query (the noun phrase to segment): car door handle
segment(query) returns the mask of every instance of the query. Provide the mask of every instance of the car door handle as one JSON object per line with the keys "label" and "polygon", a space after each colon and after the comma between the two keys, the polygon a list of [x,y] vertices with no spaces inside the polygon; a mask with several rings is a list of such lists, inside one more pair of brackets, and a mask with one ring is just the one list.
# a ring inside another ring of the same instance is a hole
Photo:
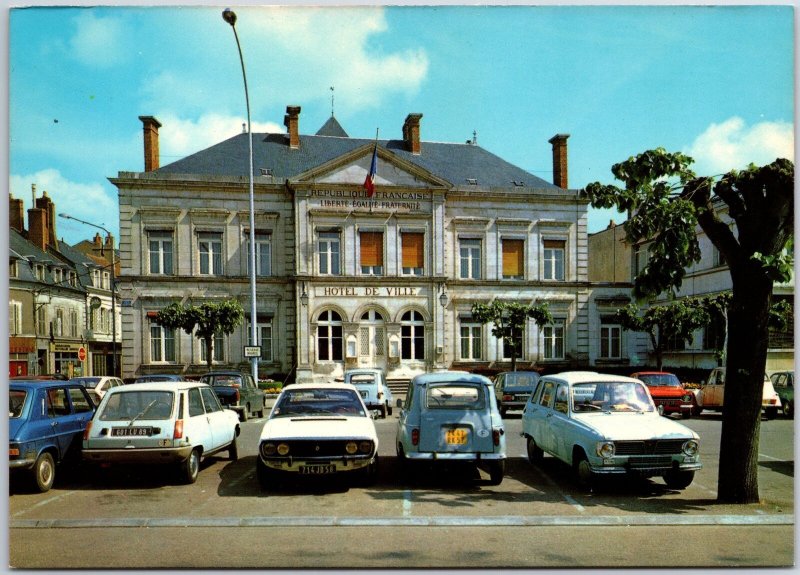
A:
{"label": "car door handle", "polygon": [[56,427],[58,425],[58,421],[52,421],[51,424],[52,427]]}

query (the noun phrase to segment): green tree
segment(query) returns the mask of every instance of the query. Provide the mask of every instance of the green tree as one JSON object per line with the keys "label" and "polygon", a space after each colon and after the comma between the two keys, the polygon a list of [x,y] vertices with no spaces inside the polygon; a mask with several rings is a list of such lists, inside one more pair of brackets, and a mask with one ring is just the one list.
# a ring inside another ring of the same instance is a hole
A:
{"label": "green tree", "polygon": [[213,339],[215,334],[230,335],[242,323],[244,316],[244,311],[238,300],[231,299],[216,303],[203,303],[197,306],[189,304],[185,305],[174,303],[159,311],[156,316],[155,321],[162,326],[174,329],[183,329],[185,333],[190,335],[194,333],[196,337],[204,342],[208,369],[212,370],[213,352]]}
{"label": "green tree", "polygon": [[[649,261],[634,282],[634,295],[643,298],[678,289],[689,266],[701,258],[696,231],[698,225],[726,260],[731,275],[732,295],[728,309],[727,370],[718,480],[718,498],[721,502],[750,503],[759,501],[757,472],[762,390],[767,354],[768,332],[773,282],[789,280],[792,267],[793,196],[794,186],[793,163],[784,158],[762,167],[752,165],[741,171],[733,170],[719,177],[698,177],[690,168],[693,158],[659,148],[650,150],[612,166],[612,173],[624,186],[605,185],[598,182],[588,185],[585,191],[594,207],[613,207],[630,215],[624,227],[629,242],[652,241]],[[719,215],[725,210],[735,223],[736,232]]]}
{"label": "green tree", "polygon": [[490,304],[476,303],[472,305],[472,315],[475,320],[482,324],[493,322],[492,333],[497,339],[503,339],[511,351],[511,370],[516,371],[516,361],[521,351],[518,347],[518,339],[524,331],[525,324],[528,318],[532,319],[539,327],[552,323],[553,319],[546,304],[536,305],[526,305],[516,302],[493,300]]}
{"label": "green tree", "polygon": [[709,324],[710,318],[708,311],[696,299],[681,299],[671,304],[649,306],[643,312],[635,302],[617,311],[615,318],[625,330],[648,333],[656,357],[657,369],[663,370],[663,354],[670,340],[680,339],[689,345],[692,341],[694,331]]}

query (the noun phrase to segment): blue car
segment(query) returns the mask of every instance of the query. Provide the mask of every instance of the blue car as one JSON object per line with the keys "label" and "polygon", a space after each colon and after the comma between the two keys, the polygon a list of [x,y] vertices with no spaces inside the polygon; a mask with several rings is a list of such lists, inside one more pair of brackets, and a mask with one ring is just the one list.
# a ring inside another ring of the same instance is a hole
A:
{"label": "blue car", "polygon": [[9,382],[9,467],[12,474],[26,475],[28,480],[40,492],[47,492],[54,483],[57,465],[70,458],[80,461],[80,452],[83,434],[95,411],[95,404],[82,384],[58,380],[15,380]]}

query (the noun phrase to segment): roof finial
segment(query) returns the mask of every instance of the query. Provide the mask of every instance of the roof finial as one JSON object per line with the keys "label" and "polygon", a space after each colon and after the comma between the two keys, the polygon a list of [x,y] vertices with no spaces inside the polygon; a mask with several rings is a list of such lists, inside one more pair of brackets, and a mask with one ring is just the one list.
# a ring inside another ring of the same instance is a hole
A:
{"label": "roof finial", "polygon": [[330,87],[331,95],[331,115],[333,118],[334,114],[334,87],[332,86]]}

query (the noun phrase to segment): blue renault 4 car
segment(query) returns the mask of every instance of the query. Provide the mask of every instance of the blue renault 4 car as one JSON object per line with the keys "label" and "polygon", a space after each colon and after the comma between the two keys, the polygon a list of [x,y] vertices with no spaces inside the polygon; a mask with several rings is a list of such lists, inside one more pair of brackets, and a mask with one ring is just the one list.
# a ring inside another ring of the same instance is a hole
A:
{"label": "blue renault 4 car", "polygon": [[57,465],[70,458],[79,461],[83,433],[95,410],[95,404],[82,384],[60,380],[9,381],[9,467],[11,472],[17,475],[25,474],[32,485],[41,492],[47,492],[53,485]]}
{"label": "blue renault 4 car", "polygon": [[473,463],[488,472],[491,485],[500,485],[504,476],[506,453],[506,442],[504,425],[498,409],[492,383],[487,377],[463,372],[448,371],[418,375],[410,382],[405,402],[400,412],[396,438],[396,449],[399,462],[406,469],[415,462],[443,463],[450,462],[460,462]]}

